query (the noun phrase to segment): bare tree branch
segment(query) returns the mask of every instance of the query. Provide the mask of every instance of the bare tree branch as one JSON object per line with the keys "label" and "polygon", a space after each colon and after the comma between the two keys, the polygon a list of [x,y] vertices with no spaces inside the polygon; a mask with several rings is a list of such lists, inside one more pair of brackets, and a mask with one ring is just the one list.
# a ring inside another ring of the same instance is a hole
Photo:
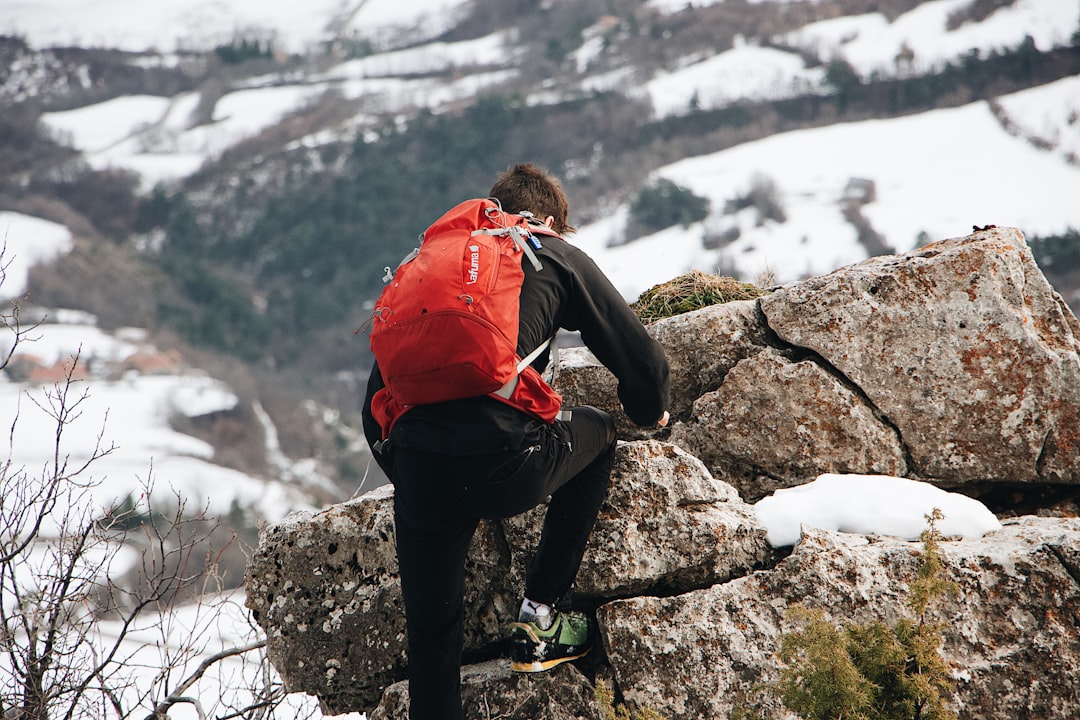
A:
{"label": "bare tree branch", "polygon": [[[68,394],[72,385],[77,382],[74,375],[80,356],[76,353],[66,368],[65,379],[55,384],[51,392],[46,393],[49,403],[48,409],[39,401],[31,397],[31,401],[55,420],[56,438],[52,467],[43,469],[41,482],[33,483],[28,481],[25,471],[20,471],[14,478],[23,480],[18,485],[19,498],[14,504],[15,512],[9,514],[12,503],[4,504],[4,500],[0,499],[0,526],[10,531],[9,540],[0,539],[0,546],[10,541],[9,546],[0,550],[0,562],[10,562],[26,550],[36,539],[46,518],[53,513],[61,496],[60,487],[86,472],[90,465],[113,452],[115,445],[102,450],[103,426],[93,450],[85,462],[70,472],[67,466],[68,458],[60,456],[62,430],[78,417],[77,408],[88,397],[86,392],[72,405],[68,400]],[[10,447],[14,447],[14,429],[19,417],[17,412],[9,433]],[[11,460],[9,455],[2,478],[6,487]],[[35,509],[33,513],[25,513],[27,506]],[[23,495],[24,488],[36,488]],[[6,491],[0,498],[7,498]]]}
{"label": "bare tree branch", "polygon": [[[202,719],[212,712],[223,718],[268,719],[287,696],[265,655],[265,640],[246,615],[250,634],[236,641],[235,647],[207,652],[220,638],[217,624],[221,615],[237,607],[224,590],[220,571],[224,549],[212,550],[207,539],[218,526],[207,518],[206,508],[190,514],[184,498],[174,490],[171,506],[156,493],[151,503],[153,465],[137,496],[103,505],[97,495],[102,481],[89,475],[93,465],[117,449],[105,441],[106,412],[90,453],[75,461],[65,451],[65,431],[83,416],[90,394],[78,384],[81,349],[66,363],[63,379],[37,396],[28,391],[21,393],[50,420],[50,456],[35,475],[15,462],[16,429],[25,408],[17,407],[8,430],[9,453],[0,463],[0,717],[27,720],[101,718],[163,720],[176,705],[190,705]],[[5,369],[37,324],[27,327],[21,320],[18,299],[0,311],[0,370]],[[138,559],[116,577],[113,567],[122,552],[139,552]],[[0,286],[6,277],[4,246],[0,243]],[[182,619],[177,604],[192,599]],[[218,692],[207,696],[203,683]],[[237,541],[234,532],[225,547]]]}
{"label": "bare tree branch", "polygon": [[203,660],[195,671],[178,685],[171,694],[156,706],[150,714],[146,716],[145,720],[159,720],[166,715],[170,707],[179,702],[187,702],[185,698],[178,694],[185,692],[200,679],[212,667],[224,659],[241,655],[264,647],[267,643],[263,640],[240,647],[229,648],[209,656]]}

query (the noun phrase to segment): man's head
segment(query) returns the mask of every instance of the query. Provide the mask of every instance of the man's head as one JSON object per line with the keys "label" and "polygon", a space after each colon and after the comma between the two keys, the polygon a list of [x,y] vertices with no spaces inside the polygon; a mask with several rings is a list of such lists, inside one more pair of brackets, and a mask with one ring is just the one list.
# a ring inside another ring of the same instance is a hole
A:
{"label": "man's head", "polygon": [[489,192],[489,196],[498,200],[504,211],[512,213],[531,212],[538,220],[548,223],[557,233],[564,234],[575,232],[575,228],[568,223],[568,201],[558,179],[544,169],[526,163],[512,166],[500,174]]}

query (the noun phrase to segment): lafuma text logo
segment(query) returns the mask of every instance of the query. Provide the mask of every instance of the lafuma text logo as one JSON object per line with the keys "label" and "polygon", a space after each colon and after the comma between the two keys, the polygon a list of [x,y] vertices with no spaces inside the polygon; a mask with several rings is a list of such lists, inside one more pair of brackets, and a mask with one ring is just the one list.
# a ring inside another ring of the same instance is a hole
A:
{"label": "lafuma text logo", "polygon": [[470,254],[470,263],[468,273],[468,278],[467,285],[472,285],[478,282],[480,259],[480,249],[478,245],[471,245],[467,247]]}

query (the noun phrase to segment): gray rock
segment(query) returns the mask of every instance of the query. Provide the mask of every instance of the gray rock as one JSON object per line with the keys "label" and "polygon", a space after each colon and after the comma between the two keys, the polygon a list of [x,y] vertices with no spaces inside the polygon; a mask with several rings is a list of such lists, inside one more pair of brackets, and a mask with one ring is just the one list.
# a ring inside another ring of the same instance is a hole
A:
{"label": "gray rock", "polygon": [[660,320],[648,326],[649,333],[664,347],[669,358],[672,388],[671,415],[678,420],[688,416],[698,398],[719,388],[730,370],[743,360],[756,354],[769,346],[768,327],[764,324],[756,301],[736,301],[711,306]]}
{"label": "gray rock", "polygon": [[[609,659],[621,690],[632,703],[652,707],[671,719],[724,718],[734,709],[757,707],[779,713],[778,700],[757,688],[778,679],[781,666],[776,653],[781,633],[790,629],[784,612],[796,603],[823,610],[834,623],[881,620],[889,624],[908,614],[908,586],[917,574],[921,544],[883,538],[873,539],[806,528],[792,555],[773,569],[709,588],[670,598],[642,597],[611,602],[597,611]],[[1080,657],[1080,576],[1075,565],[1080,549],[1080,520],[1026,517],[978,540],[942,542],[946,576],[959,586],[960,593],[933,606],[931,619],[945,622],[943,654],[958,681],[953,705],[961,718],[1071,720],[1080,706],[1080,675],[1075,671]]]}
{"label": "gray rock", "polygon": [[[280,523],[265,529],[247,570],[247,605],[268,636],[268,655],[289,690],[317,695],[325,708],[334,713],[366,708],[375,702],[384,687],[404,676],[406,661],[405,622],[394,541],[392,487],[386,485],[358,499],[335,505],[319,513],[293,513]],[[468,557],[466,602],[471,610],[466,617],[466,642],[475,649],[500,638],[514,596],[505,581],[509,559],[498,526],[483,522],[473,541]]]}
{"label": "gray rock", "polygon": [[1022,235],[1015,229],[996,228],[965,237],[938,242],[906,255],[877,257],[780,290],[759,302],[771,328],[787,343],[812,350],[859,390],[896,427],[911,459],[911,474],[956,483],[989,481],[1080,483],[1080,345],[1077,321],[1037,268]]}
{"label": "gray rock", "polygon": [[[247,573],[248,606],[268,635],[268,655],[290,690],[317,695],[324,707],[336,713],[371,708],[384,688],[403,677],[407,666],[405,628],[393,535],[392,486],[386,486],[355,500],[333,506],[319,513],[296,513],[264,531]],[[765,531],[734,489],[714,480],[700,461],[674,446],[654,441],[634,441],[617,447],[612,487],[594,531],[578,580],[579,591],[602,601],[648,590],[685,590],[725,581],[770,561],[773,552],[765,540]],[[520,603],[525,568],[538,541],[544,506],[501,523],[482,523],[469,550],[466,585],[466,649],[487,652],[503,639]]]}
{"label": "gray rock", "polygon": [[[741,500],[734,489],[713,479],[701,461],[673,445],[654,441],[635,441],[618,446],[610,490],[593,530],[576,583],[577,593],[607,599],[646,592],[679,591],[715,584],[743,574],[772,558],[772,550],[765,540],[765,530],[756,520],[752,508]],[[511,548],[526,550],[515,554],[514,578],[523,586],[524,567],[539,539],[543,515],[541,509],[505,521],[506,535]]]}
{"label": "gray rock", "polygon": [[580,346],[559,350],[558,369],[552,386],[562,395],[564,407],[588,405],[601,409],[609,413],[615,421],[619,437],[623,439],[640,439],[651,435],[633,425],[622,409],[617,393],[617,383],[614,377],[587,348]]}
{"label": "gray rock", "polygon": [[[594,687],[584,675],[571,665],[560,665],[548,673],[526,674],[510,672],[508,661],[492,661],[464,668],[462,674],[462,702],[466,718],[484,720],[499,718],[528,720],[604,720],[598,705],[593,701]],[[369,720],[408,720],[408,682],[400,682],[388,687],[378,706],[368,714]]]}
{"label": "gray rock", "polygon": [[727,374],[720,388],[697,399],[690,419],[673,427],[670,440],[698,456],[721,478],[739,488],[744,498],[752,502],[777,488],[801,484],[825,472],[906,475],[907,465],[897,433],[860,395],[812,359],[793,363],[776,350],[768,349],[739,362]]}
{"label": "gray rock", "polygon": [[[648,327],[649,333],[664,347],[669,359],[671,375],[671,416],[675,419],[686,419],[698,397],[719,387],[729,370],[741,360],[766,348],[768,331],[755,301],[736,301],[708,307],[656,321]],[[554,386],[562,395],[566,406],[589,404],[609,412],[615,419],[620,437],[626,439],[653,438],[663,433],[654,428],[637,428],[623,413],[617,394],[617,383],[613,375],[584,346],[560,350],[558,370]]]}

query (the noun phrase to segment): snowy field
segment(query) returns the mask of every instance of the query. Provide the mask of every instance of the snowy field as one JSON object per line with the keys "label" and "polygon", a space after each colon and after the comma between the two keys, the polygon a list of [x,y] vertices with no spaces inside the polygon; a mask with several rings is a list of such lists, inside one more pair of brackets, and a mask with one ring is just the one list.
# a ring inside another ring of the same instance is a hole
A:
{"label": "snowy field", "polygon": [[342,37],[385,38],[399,37],[402,44],[435,37],[453,25],[453,20],[469,0],[309,0],[301,3],[284,0],[158,0],[152,3],[125,0],[7,0],[0,7],[0,32],[22,34],[31,44],[41,47],[75,46],[113,48],[136,52],[152,51],[166,53],[187,50],[209,50],[238,38],[272,38],[276,47],[293,54],[317,49],[322,43]]}

